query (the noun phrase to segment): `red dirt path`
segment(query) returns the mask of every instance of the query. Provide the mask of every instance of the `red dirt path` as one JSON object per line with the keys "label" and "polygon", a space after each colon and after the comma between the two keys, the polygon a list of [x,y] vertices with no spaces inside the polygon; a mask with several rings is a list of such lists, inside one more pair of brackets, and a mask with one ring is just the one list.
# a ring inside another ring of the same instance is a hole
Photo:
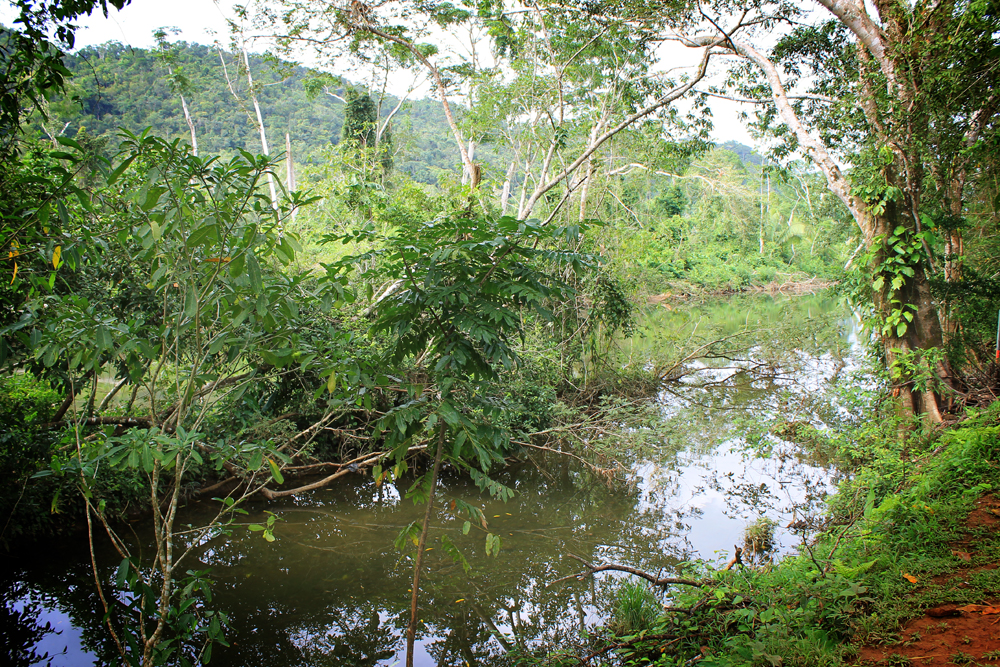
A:
{"label": "red dirt path", "polygon": [[[993,597],[982,599],[979,605],[944,605],[930,609],[923,615],[907,622],[900,634],[903,643],[895,645],[873,645],[861,647],[858,662],[863,665],[909,665],[927,667],[941,667],[968,664],[1000,664],[1000,654],[983,658],[985,654],[1000,650],[1000,591],[993,591]],[[968,528],[989,527],[1000,531],[1000,500],[991,494],[978,499],[977,506],[970,514],[966,522]],[[975,545],[970,538],[953,544],[954,554],[962,558],[975,554]],[[969,573],[998,567],[1000,564],[991,564],[941,578],[934,583],[944,584],[958,580]],[[897,656],[901,656],[909,659],[909,664]]]}

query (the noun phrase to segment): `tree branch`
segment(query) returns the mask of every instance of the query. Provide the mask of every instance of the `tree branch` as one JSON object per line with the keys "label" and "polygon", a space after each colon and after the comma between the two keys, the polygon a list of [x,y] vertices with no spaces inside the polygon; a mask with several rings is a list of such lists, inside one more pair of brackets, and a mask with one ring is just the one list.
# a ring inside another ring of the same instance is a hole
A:
{"label": "tree branch", "polygon": [[602,571],[617,571],[629,573],[647,580],[654,585],[665,589],[672,585],[684,585],[696,587],[703,587],[709,585],[711,581],[666,577],[660,578],[638,569],[628,566],[616,564],[608,564],[597,566],[572,553],[567,553],[568,556],[584,564],[589,569],[580,573],[560,578],[549,583],[546,587],[574,578],[581,580]]}

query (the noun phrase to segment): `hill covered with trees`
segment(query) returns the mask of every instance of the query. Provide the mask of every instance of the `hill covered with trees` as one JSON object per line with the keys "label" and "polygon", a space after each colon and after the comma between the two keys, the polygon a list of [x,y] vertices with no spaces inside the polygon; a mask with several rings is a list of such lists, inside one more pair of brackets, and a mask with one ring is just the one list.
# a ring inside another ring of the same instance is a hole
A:
{"label": "hill covered with trees", "polygon": [[[164,43],[161,51],[132,48],[114,42],[79,50],[66,58],[66,65],[74,74],[66,94],[50,105],[51,118],[38,131],[44,136],[75,136],[83,129],[89,136],[114,138],[120,128],[137,134],[148,127],[156,136],[192,142],[180,96],[186,100],[201,154],[230,155],[241,149],[259,154],[261,147],[253,100],[256,95],[272,154],[284,153],[286,132],[290,138],[293,157],[298,165],[323,161],[323,151],[341,142],[347,91],[353,83],[264,55],[249,54],[248,61],[253,83],[251,88],[242,55],[200,44]],[[437,172],[454,171],[458,161],[439,104],[433,100],[408,99],[392,119],[396,140],[394,161],[398,168],[424,182],[435,183]],[[383,120],[389,116],[400,100],[389,95],[375,102]]]}

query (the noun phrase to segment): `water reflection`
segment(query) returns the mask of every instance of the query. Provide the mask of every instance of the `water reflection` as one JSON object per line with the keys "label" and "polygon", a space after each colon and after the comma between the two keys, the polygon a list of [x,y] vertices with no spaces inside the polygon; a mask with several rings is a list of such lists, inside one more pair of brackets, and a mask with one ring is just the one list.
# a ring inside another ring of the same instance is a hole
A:
{"label": "water reflection", "polygon": [[[818,395],[845,368],[853,368],[850,334],[842,314],[827,320],[814,317],[835,307],[829,302],[801,300],[791,304],[721,305],[721,315],[703,306],[686,312],[660,310],[649,318],[645,333],[626,347],[631,359],[656,357],[655,343],[691,335],[736,336],[726,355],[689,362],[682,379],[658,397],[672,434],[650,455],[633,463],[634,484],[614,489],[565,458],[532,456],[537,465],[524,464],[502,472],[499,480],[517,491],[507,504],[482,495],[466,478],[445,475],[444,496],[482,505],[491,531],[504,539],[500,556],[486,557],[481,527],[462,535],[462,522],[444,502],[438,507],[426,556],[427,572],[420,599],[423,622],[418,631],[419,665],[497,665],[512,648],[556,645],[594,623],[613,586],[613,578],[547,585],[582,568],[566,554],[574,553],[591,562],[614,561],[665,575],[692,558],[725,561],[747,523],[764,514],[783,524],[810,511],[831,488],[831,473],[779,438],[773,438],[771,458],[757,459],[741,434],[742,417],[785,413],[814,426],[834,425],[842,416]],[[226,611],[231,621],[230,648],[216,647],[212,665],[378,665],[401,661],[408,611],[411,562],[392,547],[398,531],[422,515],[422,509],[402,499],[407,482],[379,487],[360,475],[334,488],[319,490],[300,498],[251,506],[247,523],[263,521],[265,509],[280,516],[274,544],[242,528],[212,537],[196,546],[190,568],[212,567],[214,607]],[[55,655],[52,666],[110,662],[86,561],[23,566],[6,585],[5,608],[21,630],[7,643],[21,651],[9,664],[44,664],[55,611],[70,617],[83,645],[94,654]],[[807,333],[792,340],[784,336],[796,327],[769,327],[782,335],[743,335],[749,321],[772,321],[807,325]],[[440,538],[447,534],[472,565],[468,573],[444,553]],[[213,507],[193,505],[182,520],[194,524],[213,513]],[[778,530],[779,549],[794,547],[795,535]],[[100,555],[109,576],[117,559],[108,551]],[[64,556],[77,558],[87,550],[73,547]]]}

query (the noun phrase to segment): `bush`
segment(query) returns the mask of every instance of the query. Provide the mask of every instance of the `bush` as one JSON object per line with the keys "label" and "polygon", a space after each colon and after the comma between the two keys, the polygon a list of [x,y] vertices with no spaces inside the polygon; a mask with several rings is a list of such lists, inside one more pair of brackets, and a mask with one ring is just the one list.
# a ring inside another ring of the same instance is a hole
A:
{"label": "bush", "polygon": [[56,491],[51,484],[32,483],[31,476],[47,466],[56,440],[51,431],[39,430],[38,425],[51,420],[60,397],[46,382],[38,380],[28,373],[0,378],[0,474],[6,482],[0,489],[0,518],[3,522],[0,532],[0,542],[8,548],[12,541],[23,536],[36,534],[51,526],[53,510],[59,509],[51,501]]}
{"label": "bush", "polygon": [[614,610],[608,627],[617,635],[633,635],[651,628],[659,616],[660,608],[654,593],[644,581],[635,581],[630,579],[622,582],[615,592]]}

